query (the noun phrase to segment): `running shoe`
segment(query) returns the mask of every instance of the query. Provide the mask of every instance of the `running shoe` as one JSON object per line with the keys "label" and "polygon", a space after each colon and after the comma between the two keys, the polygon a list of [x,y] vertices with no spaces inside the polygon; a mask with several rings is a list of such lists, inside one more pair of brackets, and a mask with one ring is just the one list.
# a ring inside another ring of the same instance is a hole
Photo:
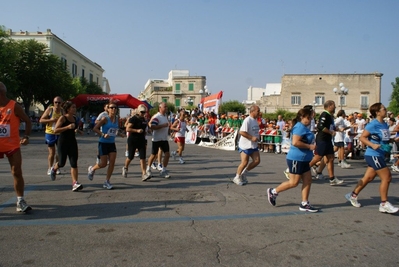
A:
{"label": "running shoe", "polygon": [[232,180],[236,185],[243,186],[244,184],[244,183],[241,176],[237,176]]}
{"label": "running shoe", "polygon": [[72,191],[78,191],[83,189],[83,185],[78,182],[75,182],[72,186]]}
{"label": "running shoe", "polygon": [[60,175],[61,173],[61,169],[59,167],[56,172],[57,175]]}
{"label": "running shoe", "polygon": [[302,205],[302,203],[299,207],[299,210],[302,211],[310,212],[315,213],[313,212],[318,212],[318,209],[315,208],[309,204],[309,201],[306,205]]}
{"label": "running shoe", "polygon": [[137,157],[139,157],[139,152],[135,152],[134,156]]}
{"label": "running shoe", "polygon": [[149,178],[147,180],[153,177],[151,170],[147,169],[146,174],[148,174]]}
{"label": "running shoe", "polygon": [[345,197],[352,205],[353,206],[358,208],[362,206],[361,205],[357,200],[357,197],[352,197],[352,193],[349,193],[345,195]]}
{"label": "running shoe", "polygon": [[160,175],[164,177],[165,179],[169,179],[171,177],[169,173],[165,168],[163,171],[161,171]]}
{"label": "running shoe", "polygon": [[142,175],[142,181],[146,181],[150,179],[151,179],[151,172],[146,172],[146,173]]}
{"label": "running shoe", "polygon": [[272,193],[273,188],[268,188],[267,190],[268,200],[271,205],[274,206],[276,205],[276,197],[277,197],[276,195]]}
{"label": "running shoe", "polygon": [[53,166],[50,171],[50,177],[52,181],[55,181],[56,177],[56,169],[55,171]]}
{"label": "running shoe", "polygon": [[245,172],[242,172],[241,177],[241,181],[242,179],[243,185],[244,185],[248,184],[247,173],[247,171],[243,171]]}
{"label": "running shoe", "polygon": [[290,179],[289,174],[289,169],[288,168],[283,171],[283,172],[285,176],[288,180]]}
{"label": "running shoe", "polygon": [[128,169],[126,167],[122,167],[122,176],[125,178],[127,178]]}
{"label": "running shoe", "polygon": [[163,168],[162,164],[158,164],[157,166],[157,170],[160,171],[164,170],[163,169]]}
{"label": "running shoe", "polygon": [[92,166],[89,166],[88,169],[88,178],[91,182],[93,180],[94,176],[94,171],[92,170]]}
{"label": "running shoe", "polygon": [[18,202],[17,203],[16,211],[19,212],[26,212],[30,210],[32,210],[32,208],[28,205],[24,199],[23,199]]}
{"label": "running shoe", "polygon": [[179,160],[180,165],[181,164],[185,164],[185,162],[181,157]]}
{"label": "running shoe", "polygon": [[394,213],[398,212],[399,208],[392,206],[387,200],[383,206],[382,203],[381,203],[379,207],[379,211],[385,213]]}
{"label": "running shoe", "polygon": [[324,179],[324,175],[321,173],[317,173],[315,177],[313,178],[316,180],[323,180]]}
{"label": "running shoe", "polygon": [[151,169],[156,170],[157,169],[157,165],[155,163],[155,162],[151,164]]}
{"label": "running shoe", "polygon": [[47,172],[47,175],[51,175],[51,168],[49,168]]}
{"label": "running shoe", "polygon": [[129,155],[129,153],[126,149],[125,153],[125,157],[128,157]]}
{"label": "running shoe", "polygon": [[342,161],[341,162],[340,167],[344,169],[350,168],[352,166],[344,160]]}
{"label": "running shoe", "polygon": [[104,188],[108,190],[113,189],[113,187],[111,183],[110,184],[109,180],[106,180],[103,185],[103,189]]}
{"label": "running shoe", "polygon": [[176,160],[176,151],[172,151],[172,153],[171,153],[173,157],[174,160]]}
{"label": "running shoe", "polygon": [[98,156],[96,159],[96,164],[99,164],[100,162],[100,158]]}
{"label": "running shoe", "polygon": [[344,181],[345,180],[340,180],[337,178],[335,176],[333,180],[330,180],[330,185],[333,186],[342,184]]}
{"label": "running shoe", "polygon": [[399,172],[399,170],[398,166],[394,165],[392,165],[391,168],[391,170],[395,172]]}

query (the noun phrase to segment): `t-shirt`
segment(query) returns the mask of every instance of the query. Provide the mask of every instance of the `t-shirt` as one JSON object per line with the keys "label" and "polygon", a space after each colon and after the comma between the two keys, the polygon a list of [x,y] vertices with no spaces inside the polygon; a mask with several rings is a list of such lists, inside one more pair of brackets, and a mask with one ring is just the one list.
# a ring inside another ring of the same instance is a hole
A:
{"label": "t-shirt", "polygon": [[297,122],[294,126],[291,131],[291,139],[290,137],[291,144],[290,149],[288,153],[286,158],[290,160],[309,162],[312,160],[313,156],[313,151],[309,150],[310,149],[299,148],[292,145],[292,139],[294,135],[300,136],[301,137],[301,141],[306,144],[312,144],[314,141],[314,134],[309,130],[307,126],[306,126],[300,122]]}
{"label": "t-shirt", "polygon": [[345,133],[343,130],[347,127],[345,121],[343,117],[339,117],[335,119],[334,123],[337,130],[337,131],[334,137],[334,142],[344,142],[345,134]]}
{"label": "t-shirt", "polygon": [[132,124],[132,128],[135,129],[142,129],[143,131],[142,133],[132,132],[129,133],[129,139],[140,141],[144,141],[145,139],[146,133],[146,129],[148,125],[148,121],[143,117],[137,116],[139,115],[134,115],[129,119],[128,123]]}
{"label": "t-shirt", "polygon": [[[242,131],[246,132],[252,136],[256,136],[259,140],[259,125],[256,119],[253,118],[249,116],[248,117],[244,119],[243,123],[240,128],[240,131]],[[256,141],[254,142],[242,136],[240,136],[238,147],[244,150],[247,149],[254,149],[258,147],[258,142]]]}
{"label": "t-shirt", "polygon": [[319,119],[319,121],[317,125],[318,134],[316,136],[316,141],[323,141],[327,142],[332,140],[332,135],[329,133],[327,133],[323,132],[323,129],[326,128],[330,130],[334,130],[334,122],[332,117],[330,113],[326,111],[323,111],[320,116]]}
{"label": "t-shirt", "polygon": [[[153,129],[152,132],[152,141],[156,142],[159,141],[167,141],[168,139],[168,133],[169,127],[164,127],[160,129]],[[159,112],[153,116],[151,120],[151,125],[161,125],[169,122],[167,118],[166,115],[163,115]]]}
{"label": "t-shirt", "polygon": [[379,122],[376,118],[366,125],[365,130],[367,130],[370,134],[368,138],[368,140],[374,144],[380,144],[381,146],[379,149],[375,150],[371,147],[367,147],[365,154],[365,156],[377,156],[384,157],[386,152],[388,152],[383,150],[384,146],[387,146],[390,138],[390,133],[387,124],[384,122]]}

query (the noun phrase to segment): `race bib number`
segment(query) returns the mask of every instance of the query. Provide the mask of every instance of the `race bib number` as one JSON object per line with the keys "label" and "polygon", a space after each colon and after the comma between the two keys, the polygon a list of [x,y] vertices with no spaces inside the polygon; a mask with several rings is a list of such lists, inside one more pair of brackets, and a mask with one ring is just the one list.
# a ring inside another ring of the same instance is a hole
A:
{"label": "race bib number", "polygon": [[381,129],[382,141],[389,141],[390,137],[390,133],[388,129]]}
{"label": "race bib number", "polygon": [[110,128],[107,133],[109,136],[116,136],[118,131],[118,129],[116,128]]}
{"label": "race bib number", "polygon": [[10,137],[10,124],[0,124],[0,138]]}

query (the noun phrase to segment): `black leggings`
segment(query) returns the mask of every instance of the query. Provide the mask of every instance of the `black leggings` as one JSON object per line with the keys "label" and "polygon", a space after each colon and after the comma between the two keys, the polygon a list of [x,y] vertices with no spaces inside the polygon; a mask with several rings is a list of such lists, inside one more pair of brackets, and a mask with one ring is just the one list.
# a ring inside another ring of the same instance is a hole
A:
{"label": "black leggings", "polygon": [[58,156],[59,158],[58,167],[61,168],[65,166],[67,158],[69,158],[69,160],[71,168],[77,168],[78,152],[78,148],[77,143],[75,144],[71,143],[73,144],[63,144],[58,146]]}

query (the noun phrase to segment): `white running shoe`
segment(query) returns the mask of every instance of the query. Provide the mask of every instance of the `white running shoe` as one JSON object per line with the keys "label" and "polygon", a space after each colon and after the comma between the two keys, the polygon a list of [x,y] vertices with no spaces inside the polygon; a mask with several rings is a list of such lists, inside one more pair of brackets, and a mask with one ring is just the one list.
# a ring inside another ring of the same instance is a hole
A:
{"label": "white running shoe", "polygon": [[236,174],[236,176],[233,180],[233,181],[236,185],[243,186],[244,184],[244,183],[241,176],[237,176]]}
{"label": "white running shoe", "polygon": [[391,168],[391,170],[395,172],[399,172],[399,169],[397,165],[392,165]]}
{"label": "white running shoe", "polygon": [[163,169],[163,168],[162,164],[158,164],[156,168],[157,170],[161,172]]}
{"label": "white running shoe", "polygon": [[379,207],[379,211],[385,213],[394,213],[398,212],[399,208],[392,206],[387,200],[383,206],[382,203],[381,203]]}
{"label": "white running shoe", "polygon": [[340,167],[344,169],[350,168],[352,166],[344,160],[342,161],[341,162]]}
{"label": "white running shoe", "polygon": [[352,193],[349,193],[345,195],[345,197],[353,206],[358,208],[362,206],[361,205],[357,200],[357,196],[356,198],[352,197]]}
{"label": "white running shoe", "polygon": [[49,168],[47,172],[47,175],[51,175],[51,168]]}
{"label": "white running shoe", "polygon": [[124,167],[122,167],[122,176],[125,178],[127,178],[128,169]]}
{"label": "white running shoe", "polygon": [[332,185],[333,186],[342,184],[344,181],[345,180],[340,180],[337,178],[335,176],[333,180],[330,180],[330,185]]}
{"label": "white running shoe", "polygon": [[180,164],[184,164],[186,162],[181,158],[180,157],[179,162]]}
{"label": "white running shoe", "polygon": [[155,162],[151,164],[151,169],[156,170],[157,169],[157,165],[155,163]]}
{"label": "white running shoe", "polygon": [[128,151],[126,149],[125,153],[125,157],[128,157],[129,155]]}
{"label": "white running shoe", "polygon": [[160,175],[164,177],[165,179],[169,179],[171,177],[169,173],[165,168],[164,170],[160,172]]}
{"label": "white running shoe", "polygon": [[94,171],[92,170],[92,166],[89,166],[88,169],[88,178],[91,182],[93,180],[94,176]]}
{"label": "white running shoe", "polygon": [[176,155],[177,155],[176,151],[172,151],[172,153],[171,153],[173,157],[174,160],[176,160]]}
{"label": "white running shoe", "polygon": [[151,179],[151,171],[147,171],[146,173],[142,175],[142,181],[146,181],[150,179]]}
{"label": "white running shoe", "polygon": [[139,157],[139,152],[135,152],[135,156],[134,154],[135,157]]}
{"label": "white running shoe", "polygon": [[19,212],[26,212],[30,210],[32,210],[32,208],[28,205],[24,199],[23,199],[18,202],[17,203],[16,211]]}
{"label": "white running shoe", "polygon": [[72,186],[72,191],[78,191],[83,189],[83,185],[78,182],[75,182]]}
{"label": "white running shoe", "polygon": [[290,179],[289,174],[289,168],[288,168],[286,169],[285,169],[283,173],[284,173],[285,177],[289,180]]}

